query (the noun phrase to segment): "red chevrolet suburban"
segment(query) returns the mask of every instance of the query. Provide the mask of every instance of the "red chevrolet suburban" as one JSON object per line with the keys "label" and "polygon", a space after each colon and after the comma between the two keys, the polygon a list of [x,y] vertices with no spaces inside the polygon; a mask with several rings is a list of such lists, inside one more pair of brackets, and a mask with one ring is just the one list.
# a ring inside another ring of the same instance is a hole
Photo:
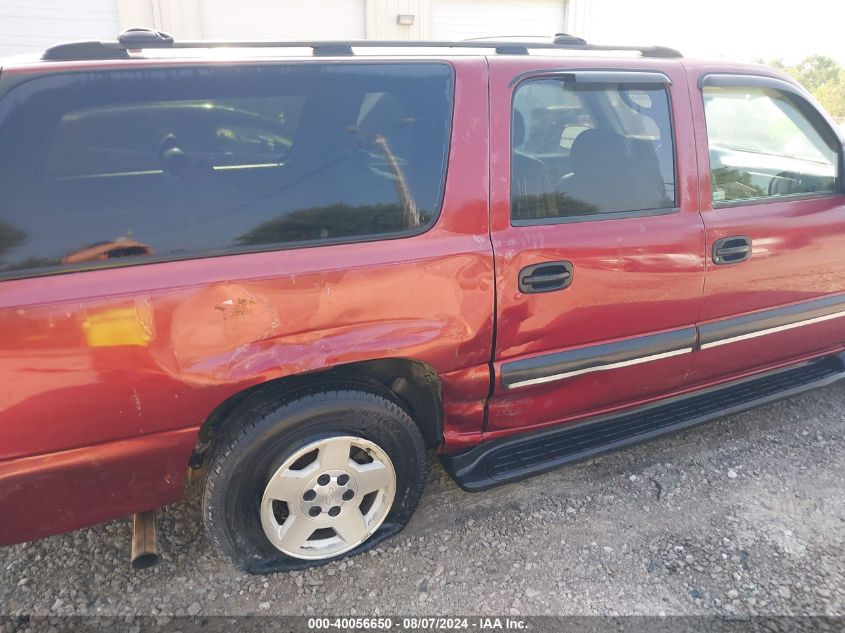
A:
{"label": "red chevrolet suburban", "polygon": [[839,380],[845,375],[845,204],[842,134],[807,92],[787,77],[761,66],[689,61],[671,49],[593,46],[565,34],[550,42],[181,42],[154,31],[131,30],[117,40],[50,47],[39,59],[7,60],[0,77],[0,545],[22,542],[134,513],[138,517],[183,497],[189,468],[203,471],[203,517],[211,541],[251,573],[300,568],[365,550],[403,528],[417,505],[425,481],[427,448],[435,448],[449,474],[466,490],[482,490]]}

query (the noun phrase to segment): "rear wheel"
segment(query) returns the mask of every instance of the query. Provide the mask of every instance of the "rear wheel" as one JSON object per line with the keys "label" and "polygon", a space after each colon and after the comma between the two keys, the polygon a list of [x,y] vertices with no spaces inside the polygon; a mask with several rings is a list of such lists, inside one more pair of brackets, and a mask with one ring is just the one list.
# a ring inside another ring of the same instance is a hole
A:
{"label": "rear wheel", "polygon": [[294,452],[270,478],[264,491],[261,506],[261,520],[265,535],[278,550],[295,558],[320,560],[348,552],[362,543],[381,526],[393,503],[396,487],[396,475],[392,462],[386,452],[377,444],[358,436],[333,436],[307,444]]}
{"label": "rear wheel", "polygon": [[257,573],[303,568],[367,549],[403,528],[417,505],[425,479],[425,451],[422,436],[407,412],[378,385],[367,385],[367,391],[356,388],[298,394],[276,404],[262,399],[245,401],[208,457],[203,500],[204,519],[210,539],[242,568]]}

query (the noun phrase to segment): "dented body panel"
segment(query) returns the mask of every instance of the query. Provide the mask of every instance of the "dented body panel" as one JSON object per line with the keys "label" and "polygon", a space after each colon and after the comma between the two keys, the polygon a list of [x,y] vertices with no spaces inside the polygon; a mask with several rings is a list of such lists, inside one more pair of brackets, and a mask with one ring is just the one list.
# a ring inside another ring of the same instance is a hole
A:
{"label": "dented body panel", "polygon": [[[486,62],[478,58],[455,60],[455,111],[444,202],[438,221],[425,233],[403,238],[160,263],[5,281],[0,288],[0,515],[16,519],[0,521],[0,545],[30,539],[169,503],[181,497],[188,460],[202,424],[224,400],[256,384],[362,361],[389,358],[412,359],[432,367],[441,378],[448,428],[444,448],[481,429],[493,333],[494,278],[487,209],[487,132]],[[42,521],[47,506],[55,510],[49,521]]]}

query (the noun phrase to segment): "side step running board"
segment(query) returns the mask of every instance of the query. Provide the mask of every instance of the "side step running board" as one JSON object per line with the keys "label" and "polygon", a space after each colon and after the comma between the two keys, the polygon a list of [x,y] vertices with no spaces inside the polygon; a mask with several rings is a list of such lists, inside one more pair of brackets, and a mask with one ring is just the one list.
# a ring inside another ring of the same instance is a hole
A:
{"label": "side step running board", "polygon": [[845,377],[845,354],[841,354],[675,397],[645,406],[546,430],[490,441],[459,454],[440,456],[445,468],[462,489],[472,492],[519,480],[605,452],[630,446],[721,417],[743,411],[806,391],[831,384]]}

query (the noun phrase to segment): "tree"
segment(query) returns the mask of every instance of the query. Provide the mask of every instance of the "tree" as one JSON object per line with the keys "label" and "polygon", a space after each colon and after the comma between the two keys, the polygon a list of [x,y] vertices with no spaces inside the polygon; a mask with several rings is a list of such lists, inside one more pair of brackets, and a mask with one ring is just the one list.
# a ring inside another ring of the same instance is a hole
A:
{"label": "tree", "polygon": [[827,82],[815,91],[815,96],[826,110],[834,117],[838,119],[845,119],[845,70],[841,70],[837,77],[833,80]]}
{"label": "tree", "polygon": [[822,55],[812,55],[803,60],[802,62],[792,69],[787,69],[808,91],[814,93],[824,85],[838,80],[842,70],[835,60]]}
{"label": "tree", "polygon": [[790,75],[810,91],[833,117],[841,120],[845,119],[845,70],[834,59],[821,55],[811,55],[795,66],[786,66],[781,59],[771,60],[763,63]]}

